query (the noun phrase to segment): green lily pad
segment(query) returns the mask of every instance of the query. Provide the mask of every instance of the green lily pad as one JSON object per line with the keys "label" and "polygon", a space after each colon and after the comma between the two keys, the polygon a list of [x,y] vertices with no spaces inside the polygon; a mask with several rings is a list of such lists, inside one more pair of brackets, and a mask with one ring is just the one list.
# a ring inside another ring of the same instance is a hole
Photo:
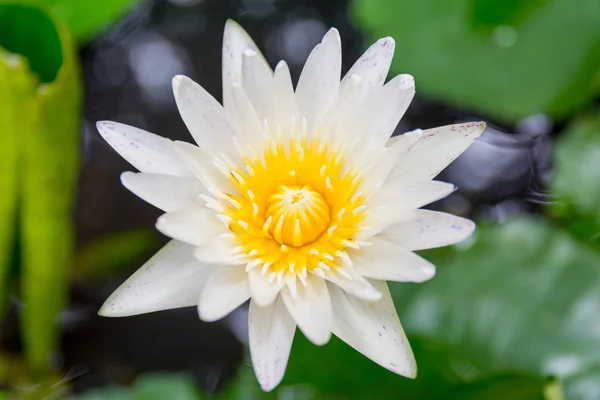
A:
{"label": "green lily pad", "polygon": [[80,395],[70,397],[70,400],[162,400],[166,399],[173,400],[200,400],[204,398],[197,390],[194,382],[190,377],[173,373],[165,374],[152,373],[138,377],[131,388],[124,388],[120,386],[114,385],[107,386],[103,388],[94,389]]}
{"label": "green lily pad", "polygon": [[[578,242],[567,233],[540,219],[521,217],[504,225],[480,227],[474,239],[462,247],[438,252],[438,274],[433,280],[419,286],[393,285],[393,293],[407,332],[446,344],[469,359],[472,364],[469,373],[474,377],[508,371],[528,373],[542,377],[554,376],[564,382],[566,394],[580,383],[579,378],[600,368],[600,252]],[[580,399],[595,399],[588,396]]]}
{"label": "green lily pad", "polygon": [[552,200],[549,204],[552,214],[560,219],[567,227],[569,231],[586,243],[600,248],[600,114],[583,118],[575,123],[560,137],[555,146],[555,177],[551,187]]}
{"label": "green lily pad", "polygon": [[454,104],[482,112],[507,122],[514,122],[526,116],[537,113],[545,113],[560,119],[587,104],[600,90],[600,3],[596,0],[579,0],[575,6],[571,0],[450,0],[441,2],[437,0],[407,1],[385,0],[353,0],[353,14],[358,25],[367,33],[371,40],[388,35],[396,38],[396,55],[392,68],[397,73],[410,73],[415,76],[418,90],[427,95]]}
{"label": "green lily pad", "polygon": [[[8,192],[2,191],[0,208],[4,214],[0,227],[0,262],[9,259],[10,247],[17,233],[14,229],[15,223],[19,222],[19,237],[21,268],[21,298],[26,305],[22,313],[22,328],[26,359],[33,372],[47,370],[51,356],[58,343],[58,316],[65,304],[67,286],[67,273],[72,261],[73,241],[71,216],[78,168],[81,86],[74,46],[67,31],[40,9],[26,6],[2,4],[0,10],[0,92],[3,97],[3,108],[0,119],[0,130],[3,136],[1,159],[4,167],[2,184]],[[9,263],[1,263],[0,277],[6,268]],[[0,287],[2,292],[8,289]]]}

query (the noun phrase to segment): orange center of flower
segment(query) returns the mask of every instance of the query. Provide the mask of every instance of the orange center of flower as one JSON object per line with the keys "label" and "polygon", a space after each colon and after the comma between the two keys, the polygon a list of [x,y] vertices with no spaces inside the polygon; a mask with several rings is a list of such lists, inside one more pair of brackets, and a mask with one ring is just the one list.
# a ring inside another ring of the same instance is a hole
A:
{"label": "orange center of flower", "polygon": [[344,169],[344,158],[340,153],[329,149],[315,140],[310,142],[305,139],[297,138],[285,143],[272,141],[261,157],[242,157],[244,167],[230,170],[230,180],[237,189],[237,193],[226,193],[221,218],[228,221],[228,226],[239,245],[235,250],[248,265],[247,269],[257,267],[274,279],[290,274],[304,280],[308,271],[320,275],[345,263],[350,263],[346,248],[358,248],[362,243],[355,239],[359,224],[365,217],[364,196],[358,190],[361,176],[355,171]]}

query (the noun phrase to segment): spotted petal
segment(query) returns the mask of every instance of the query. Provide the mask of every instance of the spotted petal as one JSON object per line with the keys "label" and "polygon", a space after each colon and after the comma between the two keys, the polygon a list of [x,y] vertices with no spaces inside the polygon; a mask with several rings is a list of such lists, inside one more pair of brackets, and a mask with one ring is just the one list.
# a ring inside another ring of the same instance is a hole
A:
{"label": "spotted petal", "polygon": [[381,281],[374,281],[373,286],[383,294],[383,298],[376,302],[368,302],[349,295],[333,285],[329,284],[332,306],[334,311],[333,332],[338,337],[361,353],[382,366],[397,374],[412,378],[416,377],[417,369],[415,359],[397,315],[386,283]]}
{"label": "spotted petal", "polygon": [[250,303],[249,316],[249,341],[251,357],[256,376],[263,390],[270,391],[280,383],[283,377],[287,364],[296,328],[296,325],[286,309],[280,296],[276,301],[265,307],[260,307],[253,299]]}
{"label": "spotted petal", "polygon": [[122,284],[106,301],[99,312],[100,315],[110,317],[121,317],[196,305],[201,291],[210,275],[216,267],[201,263],[193,258],[194,247],[174,240],[164,247]]}
{"label": "spotted petal", "polygon": [[381,237],[406,249],[414,251],[446,246],[458,243],[466,239],[471,236],[475,229],[475,225],[472,221],[446,213],[427,210],[415,210],[410,213],[400,222],[391,226],[380,234]]}
{"label": "spotted petal", "polygon": [[[422,180],[434,178],[437,175],[469,147],[473,142],[479,138],[486,128],[485,122],[471,122],[469,123],[451,125],[425,130],[422,133],[422,137],[391,173],[390,179]],[[390,143],[394,142],[400,138],[392,138]]]}
{"label": "spotted petal", "polygon": [[109,144],[127,161],[141,172],[164,174],[187,177],[192,176],[191,173],[179,159],[171,148],[172,142],[168,139],[153,134],[144,130],[115,122],[109,121],[101,121],[97,123],[97,129],[105,140]]}

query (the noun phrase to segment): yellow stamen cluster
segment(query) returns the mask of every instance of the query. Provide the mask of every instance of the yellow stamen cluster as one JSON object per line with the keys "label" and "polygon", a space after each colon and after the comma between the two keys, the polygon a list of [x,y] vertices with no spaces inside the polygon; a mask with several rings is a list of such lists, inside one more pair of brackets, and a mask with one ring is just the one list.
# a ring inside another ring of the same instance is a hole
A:
{"label": "yellow stamen cluster", "polygon": [[223,194],[220,218],[225,221],[239,244],[233,251],[247,264],[247,269],[258,268],[273,281],[277,279],[280,284],[285,276],[297,276],[304,284],[308,271],[323,277],[329,270],[345,274],[341,266],[352,263],[345,249],[359,247],[362,243],[355,240],[359,224],[364,218],[365,198],[358,190],[361,175],[356,171],[343,171],[343,153],[330,150],[317,140],[309,141],[303,138],[293,138],[288,142],[271,140],[262,156],[253,158],[242,156],[244,167],[230,169],[229,179],[238,192]]}

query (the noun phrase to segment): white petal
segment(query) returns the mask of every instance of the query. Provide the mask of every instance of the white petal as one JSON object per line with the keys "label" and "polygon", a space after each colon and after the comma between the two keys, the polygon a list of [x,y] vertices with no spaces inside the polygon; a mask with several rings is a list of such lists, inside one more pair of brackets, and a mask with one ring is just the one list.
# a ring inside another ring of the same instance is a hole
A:
{"label": "white petal", "polygon": [[189,244],[197,246],[201,246],[214,239],[216,235],[227,233],[227,231],[223,225],[217,218],[215,212],[200,205],[196,205],[188,208],[166,213],[159,217],[156,223],[156,228],[162,233],[170,237]]}
{"label": "white petal", "polygon": [[231,154],[233,149],[233,144],[232,140],[236,134],[223,107],[203,88],[198,84],[186,76],[178,75],[173,78],[173,89],[176,102],[182,118],[195,141],[202,150],[211,154],[218,154],[222,153]]}
{"label": "white petal", "polygon": [[242,76],[242,55],[245,50],[250,49],[256,53],[260,61],[269,69],[268,63],[264,59],[258,48],[245,30],[232,20],[228,20],[225,25],[223,40],[222,59],[222,73],[223,95],[223,101],[224,107],[228,110],[232,110],[232,99],[231,88],[234,83],[241,84]]}
{"label": "white petal", "polygon": [[219,320],[227,315],[250,298],[250,290],[248,284],[247,274],[243,266],[229,266],[217,268],[210,277],[200,295],[198,303],[198,311],[200,319],[209,322]]}
{"label": "white petal", "polygon": [[202,264],[193,257],[194,247],[174,240],[166,245],[121,285],[105,302],[99,312],[100,315],[110,317],[121,317],[196,305],[198,301],[198,297],[209,276],[215,270],[214,266]]}
{"label": "white petal", "polygon": [[[348,143],[351,142],[353,126],[349,123],[362,105],[367,96],[367,92],[362,78],[357,75],[353,75],[348,81],[343,90],[340,90],[340,95],[338,101],[330,108],[326,112],[318,124],[316,129],[312,132],[314,136],[318,135],[318,137],[322,142],[330,144],[331,146],[344,145],[348,146]],[[348,163],[344,163],[346,168]]]}
{"label": "white petal", "polygon": [[220,234],[196,249],[193,256],[200,261],[205,263],[221,265],[234,265],[243,263],[243,260],[233,254],[231,251],[240,245],[231,236],[231,234]]}
{"label": "white petal", "polygon": [[236,127],[240,135],[239,134],[243,152],[249,146],[253,149],[264,149],[268,143],[266,134],[263,125],[244,91],[238,85],[233,85],[232,89]]}
{"label": "white petal", "polygon": [[188,177],[192,175],[176,155],[171,146],[172,141],[137,128],[122,124],[110,121],[101,121],[97,123],[97,129],[105,140],[126,160],[137,169],[142,172],[155,173]]}
{"label": "white petal", "polygon": [[413,353],[399,321],[386,282],[376,281],[372,284],[383,294],[383,298],[376,302],[368,302],[349,295],[334,285],[329,284],[334,314],[333,333],[345,342],[367,357],[382,366],[400,375],[412,378],[416,377],[417,369]]}
{"label": "white petal", "polygon": [[367,301],[378,301],[383,295],[373,287],[370,282],[357,273],[357,271],[353,268],[345,268],[345,273],[351,276],[350,278],[335,275],[331,273],[326,275],[325,279],[335,284],[348,293]]}
{"label": "white petal", "polygon": [[360,239],[365,239],[381,231],[386,228],[407,218],[407,213],[443,198],[450,194],[455,190],[455,186],[448,183],[437,181],[414,181],[394,180],[396,181],[387,182],[372,197],[367,200],[368,209],[363,225],[371,228],[361,231],[359,235]]}
{"label": "white petal", "polygon": [[[403,158],[402,162],[398,163],[392,172],[390,178],[392,179],[421,180],[432,179],[442,171],[449,164],[467,149],[484,131],[487,125],[483,122],[469,123],[446,126],[422,131],[422,138],[413,147],[407,155]],[[396,141],[396,138],[392,138],[391,141]]]}
{"label": "white petal", "polygon": [[192,207],[201,204],[199,194],[208,194],[205,188],[198,180],[191,178],[160,174],[125,172],[121,174],[121,182],[126,188],[145,201],[164,211],[169,212],[188,207]]}
{"label": "white petal", "polygon": [[285,308],[282,298],[278,297],[277,301],[264,308],[259,306],[252,298],[250,304],[248,321],[249,325],[249,341],[250,353],[254,370],[258,381],[263,391],[272,391],[281,381],[285,372],[296,328],[296,325]]}
{"label": "white petal", "polygon": [[250,288],[252,295],[253,301],[262,307],[272,304],[279,293],[281,289],[276,282],[270,282],[267,276],[263,275],[260,270],[260,266],[258,266],[248,272],[248,276]]}
{"label": "white petal", "polygon": [[193,174],[197,178],[201,181],[204,186],[209,190],[215,190],[227,193],[232,193],[235,191],[234,187],[225,176],[223,172],[216,168],[214,161],[214,157],[203,151],[198,147],[189,143],[180,141],[174,141],[172,146],[182,161]]}
{"label": "white petal", "polygon": [[372,198],[368,199],[369,208],[387,207],[391,212],[416,209],[444,198],[457,189],[453,184],[439,181],[400,181],[387,181],[381,188]]}
{"label": "white petal", "polygon": [[298,285],[296,296],[294,297],[287,286],[282,289],[281,294],[287,309],[292,317],[306,337],[313,343],[317,345],[323,345],[329,341],[331,334],[332,311],[327,286],[324,280],[309,274],[306,286],[302,285]]}
{"label": "white petal", "polygon": [[475,231],[475,224],[470,220],[445,213],[427,210],[414,210],[405,216],[405,218],[400,222],[391,226],[382,232],[380,236],[409,250],[415,251],[446,246],[458,243],[468,238]]}
{"label": "white petal", "polygon": [[289,137],[302,125],[299,119],[297,106],[289,69],[287,65],[284,61],[280,61],[275,68],[272,95],[270,109],[270,128],[272,133],[277,133],[280,128],[281,133]]}
{"label": "white petal", "polygon": [[415,93],[414,79],[411,75],[403,74],[395,77],[382,87],[372,91],[361,110],[355,117],[355,123],[360,131],[360,134],[363,139],[363,147],[374,148],[379,148],[384,147],[411,103]]}
{"label": "white petal", "polygon": [[358,273],[364,277],[382,280],[402,282],[422,282],[431,279],[435,274],[435,266],[418,255],[398,245],[376,237],[368,239],[373,245],[364,247],[352,254],[352,258],[355,264],[355,268]]}
{"label": "white petal", "polygon": [[249,49],[243,52],[242,59],[242,87],[261,121],[268,119],[269,113],[269,106],[273,81],[273,72],[267,64],[262,56],[253,50]]}
{"label": "white petal", "polygon": [[346,85],[350,76],[354,74],[359,75],[364,81],[368,88],[376,88],[382,86],[387,76],[390,67],[394,52],[395,44],[394,40],[390,36],[379,40],[374,44],[362,55],[348,72],[342,81],[342,87]]}
{"label": "white petal", "polygon": [[340,85],[341,63],[341,42],[339,34],[335,28],[331,28],[324,37],[321,43],[314,48],[308,58],[305,64],[299,79],[296,91],[296,95],[300,116],[306,118],[309,131],[315,126],[323,115],[335,102],[338,98]]}
{"label": "white petal", "polygon": [[364,151],[359,153],[357,157],[349,158],[350,162],[354,165],[355,170],[360,171],[365,171],[363,178],[360,185],[363,192],[368,193],[380,188],[393,172],[394,168],[410,153],[410,149],[419,142],[419,134],[404,134],[402,140],[395,141],[391,146],[375,151]]}

